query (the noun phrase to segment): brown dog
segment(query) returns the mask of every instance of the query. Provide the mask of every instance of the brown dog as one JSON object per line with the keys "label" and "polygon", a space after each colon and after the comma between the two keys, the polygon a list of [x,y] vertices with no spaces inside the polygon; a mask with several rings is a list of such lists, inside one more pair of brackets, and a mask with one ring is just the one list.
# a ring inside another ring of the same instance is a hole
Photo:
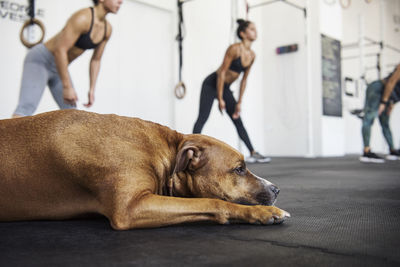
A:
{"label": "brown dog", "polygon": [[123,230],[133,228],[156,227],[186,222],[203,221],[207,220],[224,224],[233,221],[267,224],[280,223],[291,215],[280,209],[272,206],[279,192],[278,188],[269,182],[254,175],[246,168],[243,155],[224,143],[213,138],[202,135],[184,135],[158,124],[134,118],[130,118],[113,115],[103,115],[74,110],[66,110],[46,113],[34,116],[0,121],[0,221],[48,219],[55,220],[71,218],[87,214],[98,213],[107,217],[114,229]]}

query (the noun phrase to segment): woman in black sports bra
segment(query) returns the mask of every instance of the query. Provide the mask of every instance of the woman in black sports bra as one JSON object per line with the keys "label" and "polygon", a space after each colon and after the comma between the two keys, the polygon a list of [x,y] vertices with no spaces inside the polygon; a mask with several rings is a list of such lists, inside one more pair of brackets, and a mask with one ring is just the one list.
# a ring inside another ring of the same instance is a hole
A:
{"label": "woman in black sports bra", "polygon": [[[222,64],[217,71],[211,74],[204,80],[201,92],[199,114],[196,122],[194,126],[193,133],[200,133],[208,118],[215,98],[219,101],[219,109],[222,114],[225,109],[234,124],[241,139],[246,145],[250,153],[250,157],[246,158],[248,162],[269,162],[270,158],[266,157],[255,151],[251,143],[245,128],[240,117],[242,99],[246,86],[247,78],[255,58],[255,53],[251,50],[251,46],[257,37],[257,32],[255,26],[252,22],[239,19],[237,22],[239,25],[237,29],[237,35],[242,41],[231,45],[230,45],[227,50]],[[243,75],[240,85],[240,91],[238,101],[236,102],[229,85],[239,78],[242,71]]]}
{"label": "woman in black sports bra", "polygon": [[111,35],[112,30],[111,26],[107,21],[105,16],[109,13],[117,13],[123,1],[124,0],[93,0],[94,7],[86,8],[80,10],[76,12],[70,17],[62,30],[44,44],[41,43],[30,49],[25,59],[19,102],[13,117],[32,115],[37,107],[44,89],[48,85],[55,100],[61,109],[76,108],[76,103],[78,99],[76,92],[72,84],[68,69],[68,65],[88,49],[94,49],[91,59],[89,72],[90,80],[90,85],[87,104],[84,106],[89,107],[93,105],[95,87],[100,67],[100,63],[104,49]]}

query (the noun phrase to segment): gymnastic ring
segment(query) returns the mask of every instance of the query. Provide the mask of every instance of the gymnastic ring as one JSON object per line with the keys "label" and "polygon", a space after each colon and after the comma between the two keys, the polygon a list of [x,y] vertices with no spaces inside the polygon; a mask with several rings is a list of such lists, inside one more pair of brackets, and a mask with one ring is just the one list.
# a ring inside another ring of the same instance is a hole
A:
{"label": "gymnastic ring", "polygon": [[347,9],[351,4],[351,0],[339,0],[340,4],[343,9]]}
{"label": "gymnastic ring", "polygon": [[186,94],[186,88],[185,84],[181,81],[176,85],[174,92],[175,92],[175,96],[179,99],[183,99]]}
{"label": "gymnastic ring", "polygon": [[[33,18],[24,22],[24,23],[20,32],[20,39],[22,43],[25,47],[30,48],[42,42],[44,38],[45,34],[45,28],[43,24],[40,20]],[[38,25],[41,30],[42,34],[40,40],[34,43],[30,43],[28,40],[26,40],[23,33],[26,28],[33,24],[34,24]]]}

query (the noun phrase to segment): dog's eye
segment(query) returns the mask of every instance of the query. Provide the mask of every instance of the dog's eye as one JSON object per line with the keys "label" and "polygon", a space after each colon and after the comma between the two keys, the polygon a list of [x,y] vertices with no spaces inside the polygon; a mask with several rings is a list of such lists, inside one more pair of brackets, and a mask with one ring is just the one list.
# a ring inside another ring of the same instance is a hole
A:
{"label": "dog's eye", "polygon": [[245,168],[241,166],[234,169],[234,170],[236,174],[241,175],[245,175],[246,173],[246,168]]}

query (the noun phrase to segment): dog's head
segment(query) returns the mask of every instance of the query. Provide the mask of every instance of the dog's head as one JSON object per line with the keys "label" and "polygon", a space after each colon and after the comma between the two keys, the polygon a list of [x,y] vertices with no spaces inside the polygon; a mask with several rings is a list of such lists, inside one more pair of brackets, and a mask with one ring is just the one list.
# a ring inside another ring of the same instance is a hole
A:
{"label": "dog's head", "polygon": [[203,135],[187,135],[181,144],[177,155],[173,178],[173,193],[175,196],[208,198],[215,198],[224,200],[235,203],[251,205],[273,205],[279,192],[278,188],[270,182],[251,173],[247,168],[242,154],[228,145],[216,139]]}

